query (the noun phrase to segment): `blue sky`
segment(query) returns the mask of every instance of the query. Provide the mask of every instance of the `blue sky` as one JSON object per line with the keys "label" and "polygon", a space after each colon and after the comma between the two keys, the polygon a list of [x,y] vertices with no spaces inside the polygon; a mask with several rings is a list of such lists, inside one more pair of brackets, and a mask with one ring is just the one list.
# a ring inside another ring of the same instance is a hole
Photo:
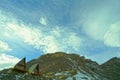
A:
{"label": "blue sky", "polygon": [[38,57],[41,55],[48,53],[52,53],[60,51],[70,53],[76,53],[85,57],[93,60],[99,63],[103,63],[112,57],[120,57],[120,4],[119,6],[120,1],[118,0],[11,0],[13,1],[7,0],[1,0],[0,3],[0,69],[11,67],[23,57],[27,57],[27,61]]}

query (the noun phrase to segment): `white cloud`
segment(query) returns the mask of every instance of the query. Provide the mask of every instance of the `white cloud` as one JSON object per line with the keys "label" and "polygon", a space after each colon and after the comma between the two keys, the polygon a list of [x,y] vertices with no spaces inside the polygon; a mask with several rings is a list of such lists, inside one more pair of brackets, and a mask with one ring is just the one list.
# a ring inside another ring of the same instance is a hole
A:
{"label": "white cloud", "polygon": [[[84,23],[84,27],[82,28],[85,32],[85,33],[91,37],[92,38],[96,40],[103,40],[103,37],[105,33],[109,27],[109,26],[106,25],[100,21],[98,20],[96,21],[92,20],[94,21],[91,20],[89,21],[88,21]],[[98,22],[97,23],[97,21],[98,21]]]}
{"label": "white cloud", "polygon": [[119,38],[120,34],[120,23],[110,24],[114,22],[113,21],[115,20],[111,19],[109,12],[108,14],[109,11],[106,11],[102,10],[100,11],[104,13],[100,14],[100,13],[97,14],[93,12],[94,13],[89,14],[83,22],[83,24],[82,22],[83,26],[82,28],[85,33],[86,34],[93,39],[96,40],[102,41],[106,46],[116,47],[120,47],[120,36]]}
{"label": "white cloud", "polygon": [[120,47],[120,23],[115,23],[114,25],[113,23],[105,34],[104,37],[104,43],[109,46],[114,47]]}
{"label": "white cloud", "polygon": [[[6,18],[3,19],[5,20],[0,20],[1,23],[0,24],[3,24],[0,27],[1,29],[2,27],[2,31],[0,28],[1,36],[3,36],[7,39],[14,41],[17,40],[17,41],[21,41],[27,44],[32,46],[37,49],[44,52],[45,53],[51,53],[59,51],[65,51],[67,52],[71,50],[78,51],[82,43],[82,40],[80,36],[77,36],[75,32],[68,31],[68,29],[63,27],[57,26],[51,29],[51,31],[47,32],[48,33],[42,31],[39,27],[36,27],[24,24],[23,22],[17,20],[13,17],[12,16],[12,20],[10,16],[9,16],[0,14],[1,17],[1,15]],[[47,23],[45,18],[41,18],[42,24],[47,25]]]}
{"label": "white cloud", "polygon": [[47,21],[46,18],[42,18],[44,17],[40,18],[40,23],[43,25],[47,25]]}
{"label": "white cloud", "polygon": [[44,40],[46,45],[45,50],[46,53],[51,53],[56,52],[60,50],[60,48],[57,43],[58,43],[54,37],[52,36],[46,36]]}
{"label": "white cloud", "polygon": [[0,41],[0,53],[11,51],[11,50],[7,43],[6,43],[2,41]]}
{"label": "white cloud", "polygon": [[60,37],[62,34],[63,33],[65,32],[64,29],[57,26],[50,31],[52,35],[54,35],[56,37]]}
{"label": "white cloud", "polygon": [[42,31],[37,28],[29,27],[23,24],[20,25],[14,22],[15,23],[8,23],[7,27],[6,28],[7,32],[6,30],[7,34],[7,36],[11,36],[8,34],[13,33],[14,36],[20,39],[26,43],[33,46],[37,49],[44,51],[44,53],[50,53],[55,52],[59,50],[57,44],[55,37],[51,35],[46,35],[43,33],[42,32]]}
{"label": "white cloud", "polygon": [[71,33],[69,37],[68,38],[68,43],[74,50],[79,51],[80,47],[81,46],[83,42],[83,38],[76,35],[78,34],[75,33]]}
{"label": "white cloud", "polygon": [[80,50],[82,45],[83,45],[84,38],[80,36],[78,36],[76,32],[70,31],[66,28],[56,26],[52,31],[51,29],[51,33],[57,41],[57,43],[56,41],[58,48],[59,46],[59,50],[64,51],[69,53],[70,52],[79,52],[79,50]]}
{"label": "white cloud", "polygon": [[19,60],[19,59],[13,56],[11,56],[3,53],[1,54],[0,55],[0,70],[7,68],[13,67]]}
{"label": "white cloud", "polygon": [[106,46],[116,47],[120,47],[120,23],[116,23],[108,26],[109,25],[105,23],[98,21],[100,22],[92,21],[93,20],[87,22],[89,23],[85,23],[84,27],[83,28],[83,29],[87,35],[96,40],[102,41]]}
{"label": "white cloud", "polygon": [[[78,37],[75,33],[71,32],[67,34],[66,35],[66,30],[57,27],[53,28],[54,29],[49,32],[48,33],[47,35],[38,28],[35,27],[35,28],[28,26],[25,25],[21,23],[21,24],[19,23],[18,25],[15,21],[14,23],[8,23],[8,24],[6,28],[6,29],[8,33],[13,33],[14,35],[15,36],[20,39],[24,41],[26,43],[30,45],[34,46],[34,48],[41,50],[45,53],[51,53],[59,51],[66,51],[70,50],[69,47],[70,47],[74,50],[79,50],[80,47],[82,43],[82,39],[79,38],[81,37]],[[66,43],[63,41],[67,41]],[[65,35],[67,36],[62,36]]]}
{"label": "white cloud", "polygon": [[31,43],[29,44],[33,45],[33,43],[39,40],[41,40],[39,39],[43,36],[42,35],[41,31],[36,28],[30,28],[27,26],[22,24],[20,25],[16,23],[8,23],[8,27],[6,27],[6,30],[9,30],[6,32],[11,33],[13,32],[14,36],[18,37],[23,40],[25,41],[23,42]]}
{"label": "white cloud", "polygon": [[46,53],[54,52],[58,50],[57,45],[57,44],[54,37],[53,36],[45,35],[43,35],[45,34],[41,32],[43,31],[41,31],[37,28],[31,28],[27,26],[22,24],[22,26],[17,24],[18,23],[9,23],[7,28],[5,29],[8,30],[9,34],[11,32],[13,32],[14,35],[22,40],[26,43],[33,46],[37,49],[42,50]]}

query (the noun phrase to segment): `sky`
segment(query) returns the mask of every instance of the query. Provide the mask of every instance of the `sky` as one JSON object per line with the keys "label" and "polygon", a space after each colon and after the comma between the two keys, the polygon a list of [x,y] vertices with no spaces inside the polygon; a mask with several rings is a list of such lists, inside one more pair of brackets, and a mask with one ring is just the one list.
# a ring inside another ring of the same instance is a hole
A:
{"label": "sky", "polygon": [[13,67],[18,61],[24,57],[26,57],[28,61],[35,58],[39,57],[41,55],[49,53],[60,52],[75,53],[90,59],[97,62],[101,64],[113,57],[120,57],[120,4],[120,0],[11,0],[0,0],[0,70],[6,68]]}

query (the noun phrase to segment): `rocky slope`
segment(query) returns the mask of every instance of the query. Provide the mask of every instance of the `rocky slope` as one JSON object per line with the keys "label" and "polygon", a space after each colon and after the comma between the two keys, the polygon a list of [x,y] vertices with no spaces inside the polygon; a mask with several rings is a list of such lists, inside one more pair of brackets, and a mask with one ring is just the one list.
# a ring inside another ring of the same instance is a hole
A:
{"label": "rocky slope", "polygon": [[[120,78],[120,59],[118,58],[113,58],[105,63],[101,65],[100,65],[95,62],[90,60],[91,59],[87,59],[83,56],[80,56],[76,54],[67,54],[63,52],[58,52],[51,54],[47,54],[43,55],[36,59],[32,60],[28,62],[27,63],[27,68],[29,69],[32,65],[40,63],[39,64],[40,72],[40,76],[33,75],[26,73],[19,73],[11,72],[11,69],[5,70],[0,73],[0,80],[7,80],[9,79],[4,79],[8,77],[11,78],[9,80],[40,80],[119,80]],[[6,75],[7,77],[5,77]]]}
{"label": "rocky slope", "polygon": [[120,58],[115,57],[111,59],[105,63],[99,66],[101,67],[103,71],[102,70],[102,74],[105,74],[103,76],[108,78],[110,80],[120,80]]}

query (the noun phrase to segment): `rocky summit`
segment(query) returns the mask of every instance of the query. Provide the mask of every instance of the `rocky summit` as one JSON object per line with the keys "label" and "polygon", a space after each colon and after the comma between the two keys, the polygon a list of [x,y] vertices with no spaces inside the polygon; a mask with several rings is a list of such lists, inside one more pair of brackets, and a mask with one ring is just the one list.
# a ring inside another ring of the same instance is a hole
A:
{"label": "rocky summit", "polygon": [[[26,71],[25,72],[17,70],[14,70],[14,68],[8,69],[7,69],[0,71],[0,80],[120,80],[120,59],[116,57],[113,58],[103,64],[100,65],[94,61],[87,59],[83,56],[82,56],[75,54],[69,54],[62,52],[55,52],[57,53],[47,54],[43,55],[36,59],[34,59],[24,64],[26,65],[25,67]],[[38,72],[39,74],[39,75],[37,74]]]}

